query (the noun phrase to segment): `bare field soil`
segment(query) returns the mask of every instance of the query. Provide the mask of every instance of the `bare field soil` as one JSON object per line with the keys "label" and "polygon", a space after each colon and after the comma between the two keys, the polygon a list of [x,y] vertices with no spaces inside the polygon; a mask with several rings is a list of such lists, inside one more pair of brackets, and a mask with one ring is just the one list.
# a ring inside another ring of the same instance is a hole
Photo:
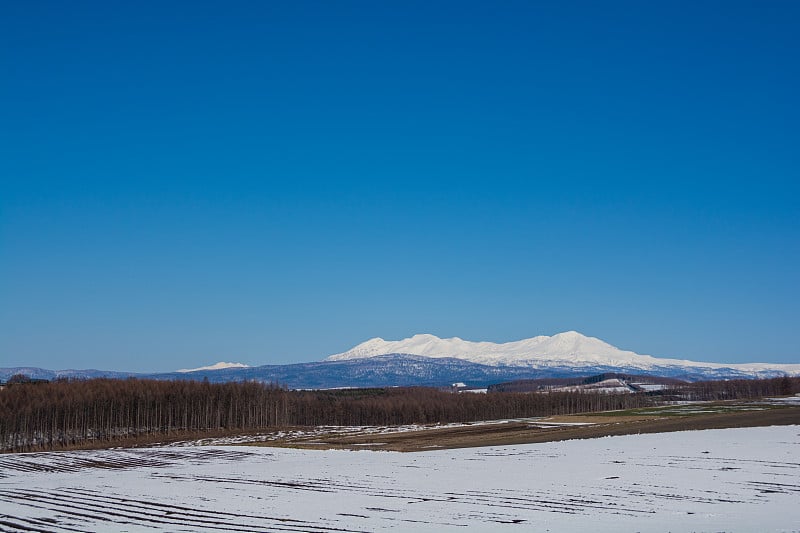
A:
{"label": "bare field soil", "polygon": [[661,413],[641,414],[628,412],[550,417],[529,421],[510,421],[379,434],[318,435],[296,439],[280,439],[268,442],[244,443],[250,445],[318,449],[364,449],[409,452],[462,448],[538,443],[578,439],[588,439],[612,436],[697,430],[790,425],[800,425],[800,406],[764,406],[758,410],[745,406],[738,409],[716,404],[700,409]]}

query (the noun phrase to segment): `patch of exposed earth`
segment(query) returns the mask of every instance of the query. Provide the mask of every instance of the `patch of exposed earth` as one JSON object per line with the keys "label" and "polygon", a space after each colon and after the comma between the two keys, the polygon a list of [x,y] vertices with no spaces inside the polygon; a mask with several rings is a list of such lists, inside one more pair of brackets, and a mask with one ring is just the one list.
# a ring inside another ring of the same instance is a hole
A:
{"label": "patch of exposed earth", "polygon": [[474,447],[523,444],[626,435],[709,429],[717,429],[800,424],[800,406],[791,401],[780,404],[769,403],[718,402],[700,405],[694,404],[603,413],[508,420],[443,426],[407,427],[397,431],[377,431],[367,428],[327,432],[323,430],[256,442],[242,442],[242,444],[298,448],[369,449],[407,452]]}

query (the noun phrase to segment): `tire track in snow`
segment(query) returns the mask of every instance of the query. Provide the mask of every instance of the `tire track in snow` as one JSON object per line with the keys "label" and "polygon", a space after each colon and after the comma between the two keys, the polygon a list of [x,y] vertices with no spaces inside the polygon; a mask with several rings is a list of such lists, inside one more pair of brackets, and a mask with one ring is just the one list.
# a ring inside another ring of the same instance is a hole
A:
{"label": "tire track in snow", "polygon": [[[51,491],[27,489],[14,491],[0,490],[0,501],[49,511],[79,519],[81,524],[87,525],[87,521],[132,525],[163,529],[164,525],[184,527],[189,531],[199,530],[228,531],[259,533],[266,530],[271,531],[319,533],[367,533],[349,529],[324,526],[301,520],[253,515],[244,515],[165,504],[154,502],[109,496],[99,497],[95,494],[72,490],[55,489]],[[51,525],[67,531],[70,524],[59,524]]]}
{"label": "tire track in snow", "polygon": [[[130,469],[146,467],[168,467],[176,463],[191,464],[200,464],[223,460],[234,461],[251,457],[252,452],[233,450],[192,448],[185,451],[148,449],[109,450],[72,452],[50,452],[17,454],[6,456],[0,455],[0,472],[38,472],[57,473],[78,472],[88,468],[105,469]],[[269,457],[260,453],[259,457]]]}
{"label": "tire track in snow", "polygon": [[634,515],[639,514],[652,514],[652,510],[620,505],[616,502],[589,500],[580,495],[562,494],[524,493],[523,497],[518,490],[495,493],[475,491],[441,493],[378,485],[350,483],[345,484],[323,479],[289,480],[275,480],[222,477],[203,475],[188,475],[154,474],[154,477],[162,477],[173,480],[240,485],[252,485],[267,486],[282,490],[296,490],[326,493],[356,493],[363,496],[398,499],[410,504],[433,502],[492,508],[502,508],[531,511],[542,511],[571,514],[589,514],[599,512]]}

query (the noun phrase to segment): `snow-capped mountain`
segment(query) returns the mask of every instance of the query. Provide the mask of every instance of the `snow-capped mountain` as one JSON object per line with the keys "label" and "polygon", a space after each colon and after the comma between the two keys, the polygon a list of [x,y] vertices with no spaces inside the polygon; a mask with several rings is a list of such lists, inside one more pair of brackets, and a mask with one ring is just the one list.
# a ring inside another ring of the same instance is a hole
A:
{"label": "snow-capped mountain", "polygon": [[658,358],[620,349],[594,337],[588,337],[573,330],[551,336],[541,336],[505,343],[479,342],[466,341],[457,337],[444,339],[428,334],[420,334],[398,341],[387,341],[380,338],[373,338],[345,352],[329,356],[328,361],[361,359],[390,354],[405,354],[437,358],[455,358],[485,365],[540,368],[561,367],[615,367],[630,370],[652,371],[667,368],[673,369],[682,368],[688,371],[703,369],[733,369],[745,374],[759,375],[768,372],[774,372],[800,376],[800,364],[771,364],[767,363],[723,364],[674,359]]}
{"label": "snow-capped mountain", "polygon": [[710,363],[658,358],[620,349],[601,340],[572,331],[550,336],[540,336],[508,343],[472,342],[456,338],[442,339],[432,335],[418,335],[399,341],[386,341],[376,337],[345,352],[328,357],[326,361],[249,367],[240,363],[225,363],[174,372],[141,374],[94,370],[51,370],[36,368],[0,368],[0,383],[18,373],[39,379],[87,379],[100,377],[175,380],[208,380],[212,382],[252,380],[300,389],[313,388],[408,386],[412,385],[445,386],[458,381],[481,387],[509,381],[549,378],[585,377],[608,373],[670,377],[691,381],[714,379],[767,378],[788,375],[800,376],[800,364],[773,364],[765,363],[731,364]]}
{"label": "snow-capped mountain", "polygon": [[190,369],[181,369],[176,372],[182,373],[186,373],[202,371],[229,369],[232,368],[249,368],[249,365],[241,363],[223,362],[219,362],[212,365],[206,366]]}

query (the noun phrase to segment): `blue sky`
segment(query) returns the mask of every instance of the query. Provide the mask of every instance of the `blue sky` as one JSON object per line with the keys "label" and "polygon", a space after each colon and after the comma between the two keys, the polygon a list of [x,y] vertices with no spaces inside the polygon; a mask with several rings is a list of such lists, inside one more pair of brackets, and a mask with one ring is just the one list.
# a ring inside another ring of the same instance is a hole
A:
{"label": "blue sky", "polygon": [[315,360],[375,336],[396,340],[420,332],[499,342],[574,329],[639,353],[720,362],[800,362],[796,340],[800,315],[800,127],[800,4],[793,2],[692,2],[412,2],[162,3],[24,2],[3,6],[0,30],[0,365],[163,371],[225,360],[255,365]]}

